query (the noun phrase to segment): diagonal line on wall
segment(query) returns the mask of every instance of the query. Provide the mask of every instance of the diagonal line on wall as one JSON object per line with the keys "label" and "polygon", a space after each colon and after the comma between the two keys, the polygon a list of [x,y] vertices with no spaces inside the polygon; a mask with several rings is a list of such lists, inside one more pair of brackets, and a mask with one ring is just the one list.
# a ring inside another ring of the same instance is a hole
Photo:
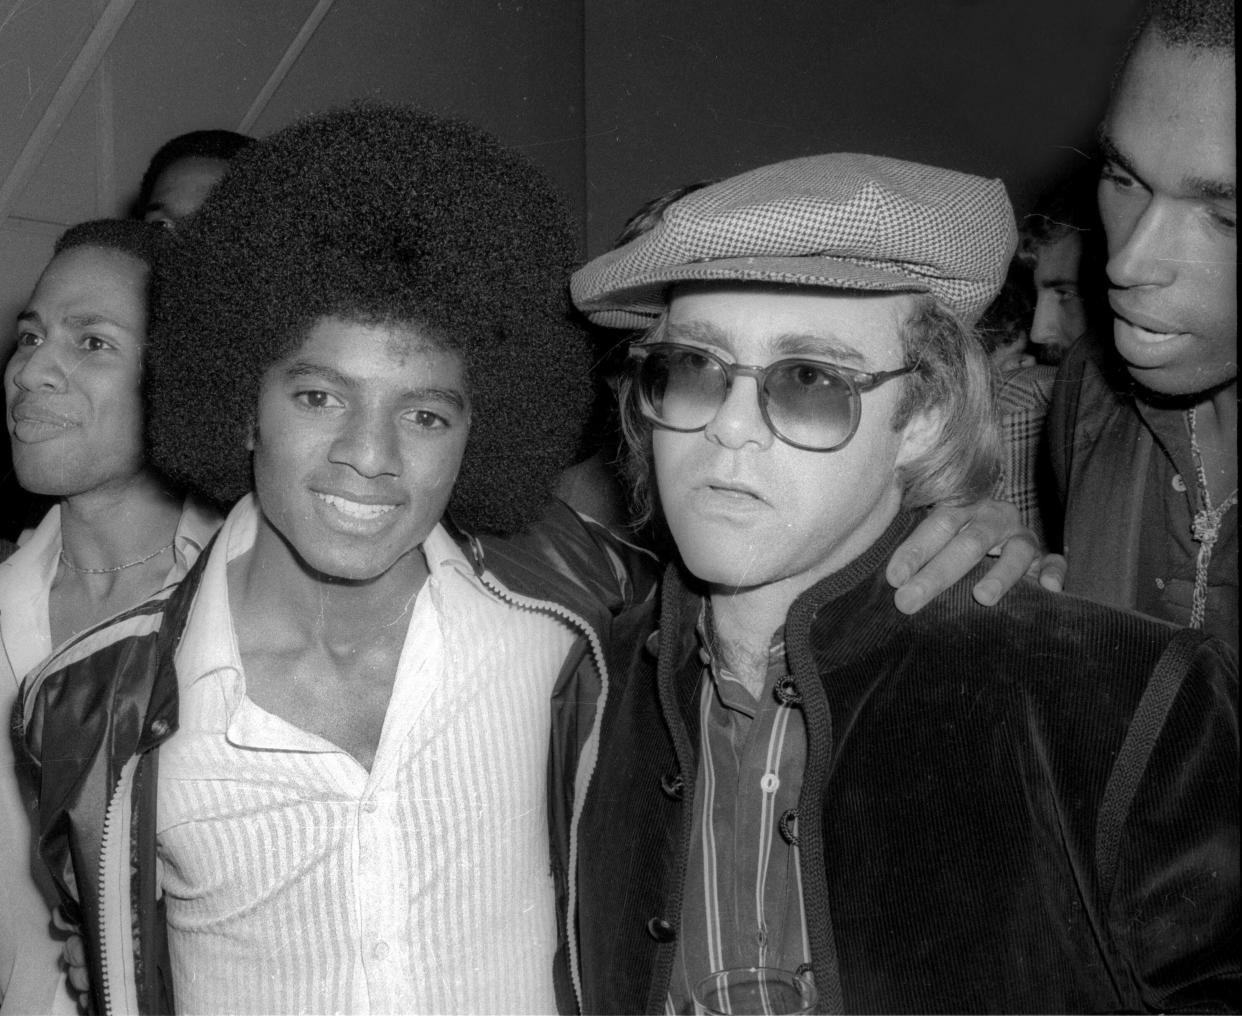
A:
{"label": "diagonal line on wall", "polygon": [[334,0],[319,0],[287,48],[281,59],[253,101],[237,129],[240,133],[248,134],[259,117],[266,108],[274,94],[290,71],[322,21],[333,5]]}
{"label": "diagonal line on wall", "polygon": [[113,39],[134,5],[135,0],[109,0],[65,75],[39,121],[27,138],[20,153],[0,187],[0,222],[7,218],[12,205],[42,160],[61,126],[98,67]]}

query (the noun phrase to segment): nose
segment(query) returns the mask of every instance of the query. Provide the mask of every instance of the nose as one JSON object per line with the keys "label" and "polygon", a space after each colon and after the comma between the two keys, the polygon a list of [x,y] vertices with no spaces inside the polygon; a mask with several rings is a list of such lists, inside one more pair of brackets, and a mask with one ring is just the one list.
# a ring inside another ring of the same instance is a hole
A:
{"label": "nose", "polygon": [[1051,290],[1041,290],[1037,297],[1028,340],[1035,344],[1057,344],[1060,330],[1059,311],[1059,301],[1057,293]]}
{"label": "nose", "polygon": [[739,374],[734,378],[722,404],[704,430],[708,439],[726,448],[737,450],[749,444],[761,450],[771,446],[774,436],[763,417],[759,401],[758,378]]}
{"label": "nose", "polygon": [[61,344],[45,338],[36,345],[19,346],[11,358],[7,373],[18,389],[29,391],[43,391],[58,392],[64,390],[71,367],[66,361],[66,354]]}
{"label": "nose", "polygon": [[403,470],[397,421],[385,414],[365,409],[355,409],[344,416],[329,452],[329,460],[335,464],[348,466],[363,477],[396,476]]}
{"label": "nose", "polygon": [[1175,279],[1178,254],[1176,232],[1172,218],[1175,212],[1159,200],[1150,198],[1121,221],[1115,223],[1114,235],[1110,235],[1110,255],[1107,267],[1107,274],[1113,286],[1121,288],[1168,285]]}

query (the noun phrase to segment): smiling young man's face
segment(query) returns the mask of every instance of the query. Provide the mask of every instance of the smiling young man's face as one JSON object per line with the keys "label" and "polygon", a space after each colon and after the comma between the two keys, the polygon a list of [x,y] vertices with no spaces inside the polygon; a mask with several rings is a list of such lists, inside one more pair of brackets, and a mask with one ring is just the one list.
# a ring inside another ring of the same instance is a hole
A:
{"label": "smiling young man's face", "polygon": [[379,577],[423,542],[445,512],[463,457],[469,429],[470,407],[461,355],[441,347],[424,330],[408,325],[367,324],[325,317],[315,324],[300,347],[267,370],[260,393],[257,425],[251,442],[256,496],[265,521],[313,572],[335,579],[365,581]]}
{"label": "smiling young man's face", "polygon": [[1236,379],[1236,111],[1234,59],[1226,52],[1167,45],[1152,34],[1141,39],[1125,67],[1101,132],[1106,161],[1099,188],[1100,208],[1109,246],[1110,301],[1115,315],[1114,339],[1133,377],[1146,388],[1165,394],[1198,394]]}
{"label": "smiling young man's face", "polygon": [[[900,508],[902,490],[897,468],[925,446],[926,420],[918,413],[908,426],[894,430],[894,415],[906,377],[895,378],[861,395],[861,413],[857,430],[847,445],[832,452],[799,450],[774,436],[761,416],[756,379],[739,375],[718,412],[702,431],[680,432],[657,428],[652,432],[655,469],[662,511],[689,571],[714,587],[738,590],[782,583],[793,596],[859,555],[882,534]],[[728,362],[760,366],[793,356],[869,372],[899,370],[905,362],[900,330],[913,304],[912,296],[858,296],[823,290],[736,285],[679,288],[672,297],[664,340],[702,347]]]}

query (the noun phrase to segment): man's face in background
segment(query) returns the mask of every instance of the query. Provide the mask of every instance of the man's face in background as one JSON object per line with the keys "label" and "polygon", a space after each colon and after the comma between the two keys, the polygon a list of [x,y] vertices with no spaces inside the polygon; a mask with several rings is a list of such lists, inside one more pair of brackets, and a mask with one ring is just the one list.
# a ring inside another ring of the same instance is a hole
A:
{"label": "man's face in background", "polygon": [[1086,332],[1088,324],[1086,308],[1080,288],[1083,244],[1079,234],[1071,233],[1035,249],[1033,268],[1035,303],[1029,338],[1037,363],[1051,365],[1059,364],[1068,348]]}
{"label": "man's face in background", "polygon": [[1124,70],[1101,132],[1106,163],[1099,186],[1099,204],[1109,246],[1108,272],[1116,347],[1134,378],[1147,389],[1166,394],[1198,394],[1236,379],[1236,109],[1234,60],[1230,52],[1169,45],[1150,34],[1139,41]]}

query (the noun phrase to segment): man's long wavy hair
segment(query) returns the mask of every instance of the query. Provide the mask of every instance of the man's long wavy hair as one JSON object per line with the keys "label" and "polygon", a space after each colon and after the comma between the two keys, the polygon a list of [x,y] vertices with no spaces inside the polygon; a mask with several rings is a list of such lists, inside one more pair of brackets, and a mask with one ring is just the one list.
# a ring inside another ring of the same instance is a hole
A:
{"label": "man's long wavy hair", "polygon": [[[901,328],[905,366],[914,367],[913,373],[897,380],[903,387],[892,419],[893,430],[901,430],[921,411],[938,411],[942,420],[939,441],[901,470],[903,507],[909,510],[940,504],[967,503],[990,494],[1001,471],[1002,446],[993,388],[993,376],[985,349],[968,324],[929,295],[920,297]],[[625,442],[623,463],[636,524],[661,523],[658,492],[654,483],[653,424],[641,414],[631,370],[627,370],[620,385],[621,424]],[[667,323],[667,311],[644,334],[639,344],[661,342]]]}

